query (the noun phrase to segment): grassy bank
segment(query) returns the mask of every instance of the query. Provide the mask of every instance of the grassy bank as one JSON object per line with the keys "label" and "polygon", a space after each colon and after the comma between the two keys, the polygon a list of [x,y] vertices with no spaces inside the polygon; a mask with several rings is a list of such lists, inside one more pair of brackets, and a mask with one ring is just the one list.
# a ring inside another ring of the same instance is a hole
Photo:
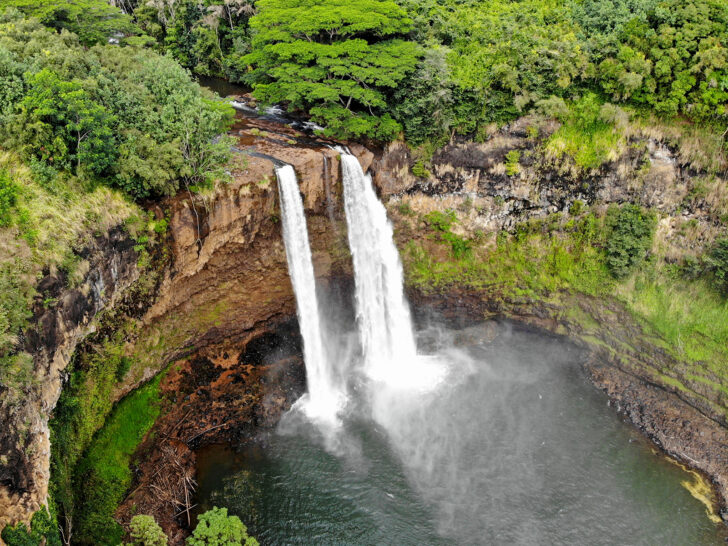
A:
{"label": "grassy bank", "polygon": [[[707,272],[696,279],[687,279],[682,262],[668,263],[657,244],[650,244],[649,251],[627,274],[615,276],[610,258],[610,241],[615,238],[606,213],[586,212],[574,216],[555,214],[546,219],[520,224],[513,233],[500,232],[497,236],[463,239],[428,218],[423,219],[430,235],[408,242],[403,253],[407,284],[426,292],[442,292],[454,286],[485,292],[492,298],[507,302],[536,299],[561,305],[563,293],[578,293],[616,301],[622,304],[642,326],[644,331],[679,361],[688,363],[690,371],[687,378],[701,383],[717,393],[728,394],[728,301],[716,288],[714,281]],[[464,246],[469,247],[465,253],[456,250]],[[451,249],[443,253],[442,245]]]}
{"label": "grassy bank", "polygon": [[[25,165],[16,154],[0,150],[0,382],[10,388],[5,395],[6,403],[14,404],[20,401],[20,388],[32,379],[32,360],[29,354],[17,351],[17,334],[26,326],[31,314],[31,305],[36,294],[34,287],[44,273],[50,272],[63,274],[70,288],[80,283],[87,272],[89,264],[74,251],[82,249],[95,235],[105,233],[115,226],[143,216],[138,208],[117,191],[104,187],[96,187],[73,176],[44,167]],[[54,301],[46,301],[44,305],[52,306]]]}
{"label": "grassy bank", "polygon": [[91,443],[87,452],[76,468],[75,487],[79,509],[76,518],[76,539],[79,544],[119,544],[123,537],[123,529],[112,516],[132,483],[131,459],[136,449],[153,425],[161,410],[160,392],[159,387],[163,374],[159,374],[155,379],[136,390],[119,402]]}

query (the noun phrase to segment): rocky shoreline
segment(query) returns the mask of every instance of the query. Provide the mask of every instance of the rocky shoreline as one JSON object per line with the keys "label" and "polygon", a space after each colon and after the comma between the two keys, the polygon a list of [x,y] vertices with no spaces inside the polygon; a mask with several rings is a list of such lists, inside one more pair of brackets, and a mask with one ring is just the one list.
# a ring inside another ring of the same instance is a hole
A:
{"label": "rocky shoreline", "polygon": [[[589,354],[584,366],[592,383],[607,394],[613,407],[661,450],[687,467],[698,471],[708,478],[715,494],[714,512],[728,525],[728,429],[721,423],[700,411],[676,394],[651,381],[649,364],[642,369],[631,368],[616,354],[605,349],[612,335],[605,327],[600,344],[589,338],[594,332],[585,333],[580,325],[565,318],[558,308],[536,302],[515,304],[492,298],[486,293],[475,293],[456,289],[442,294],[426,294],[412,290],[409,295],[414,307],[420,314],[434,312],[439,316],[460,326],[487,318],[513,321],[519,325],[553,333],[586,349]],[[628,326],[639,328],[627,313],[623,312],[619,319]],[[611,309],[619,308],[616,303],[611,303]]]}

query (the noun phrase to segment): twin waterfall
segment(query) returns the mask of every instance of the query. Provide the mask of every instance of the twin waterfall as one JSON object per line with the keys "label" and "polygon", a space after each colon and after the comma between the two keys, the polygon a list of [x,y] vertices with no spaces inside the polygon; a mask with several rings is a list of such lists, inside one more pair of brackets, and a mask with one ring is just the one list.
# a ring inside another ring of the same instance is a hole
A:
{"label": "twin waterfall", "polygon": [[403,292],[403,271],[398,252],[393,240],[393,231],[384,207],[376,196],[370,177],[365,175],[357,158],[349,154],[341,154],[341,160],[345,207],[349,242],[355,273],[357,322],[364,360],[364,370],[372,380],[387,382],[405,382],[416,357],[416,345],[409,310]]}
{"label": "twin waterfall", "polygon": [[297,402],[312,420],[335,422],[342,400],[340,389],[336,387],[334,369],[325,350],[319,307],[317,299],[313,265],[303,204],[294,169],[289,165],[276,169],[281,205],[283,234],[289,271],[296,299],[300,331],[303,339],[303,349],[307,375],[308,393]]}
{"label": "twin waterfall", "polygon": [[[410,314],[403,290],[403,272],[397,249],[393,241],[393,232],[384,207],[377,198],[370,177],[365,175],[356,157],[341,151],[341,163],[348,236],[355,271],[357,328],[362,351],[361,367],[365,376],[376,385],[376,389],[394,389],[421,388],[435,380],[436,371],[427,357],[418,357]],[[327,351],[327,342],[335,342],[324,331],[318,302],[303,205],[294,171],[290,165],[276,170],[278,177],[284,238],[290,275],[297,300],[297,310],[303,342],[308,386],[308,392],[296,405],[313,421],[327,425],[336,425],[347,398],[345,387],[337,375],[337,364],[331,361],[332,351]]]}

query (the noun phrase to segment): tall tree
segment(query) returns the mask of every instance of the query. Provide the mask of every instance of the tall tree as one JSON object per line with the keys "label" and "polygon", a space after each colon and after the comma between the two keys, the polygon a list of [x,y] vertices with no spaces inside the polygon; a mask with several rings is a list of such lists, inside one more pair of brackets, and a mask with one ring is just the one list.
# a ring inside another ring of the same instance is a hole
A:
{"label": "tall tree", "polygon": [[104,172],[116,159],[115,139],[112,128],[115,119],[105,107],[96,102],[78,81],[64,81],[54,72],[46,68],[27,77],[28,93],[19,105],[20,111],[16,133],[17,140],[28,154],[55,164],[69,167],[73,165],[78,172],[82,166],[97,174]]}
{"label": "tall tree", "polygon": [[319,2],[311,0],[260,0],[257,4],[258,14],[251,19],[251,26],[256,33],[253,39],[253,52],[243,58],[243,62],[254,67],[248,79],[253,83],[255,97],[268,103],[286,103],[290,109],[307,109],[315,120],[327,126],[326,134],[339,137],[367,136],[384,140],[392,138],[402,129],[387,112],[386,92],[395,88],[415,67],[420,51],[416,44],[398,37],[408,32],[413,24],[404,11],[393,0],[353,0],[346,3],[330,0]]}

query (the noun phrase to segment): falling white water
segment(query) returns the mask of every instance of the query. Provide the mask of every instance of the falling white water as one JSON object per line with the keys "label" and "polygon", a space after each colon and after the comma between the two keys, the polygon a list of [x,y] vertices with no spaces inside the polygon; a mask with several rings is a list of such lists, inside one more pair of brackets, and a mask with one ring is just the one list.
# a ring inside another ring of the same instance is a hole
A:
{"label": "falling white water", "polygon": [[349,243],[355,272],[357,321],[364,359],[364,371],[372,380],[397,390],[403,389],[420,391],[430,389],[439,382],[442,374],[441,367],[431,358],[417,355],[415,339],[410,313],[403,291],[403,271],[398,252],[393,240],[393,231],[384,207],[378,199],[374,191],[371,178],[365,175],[356,157],[339,150],[341,154],[343,184]]}
{"label": "falling white water", "polygon": [[336,373],[325,351],[319,308],[317,299],[314,272],[303,205],[294,169],[290,165],[276,169],[280,196],[283,233],[289,272],[295,293],[300,330],[303,340],[303,348],[307,379],[308,393],[297,402],[297,406],[311,419],[325,424],[334,425],[338,424],[338,413],[342,406],[342,391],[337,385]]}

